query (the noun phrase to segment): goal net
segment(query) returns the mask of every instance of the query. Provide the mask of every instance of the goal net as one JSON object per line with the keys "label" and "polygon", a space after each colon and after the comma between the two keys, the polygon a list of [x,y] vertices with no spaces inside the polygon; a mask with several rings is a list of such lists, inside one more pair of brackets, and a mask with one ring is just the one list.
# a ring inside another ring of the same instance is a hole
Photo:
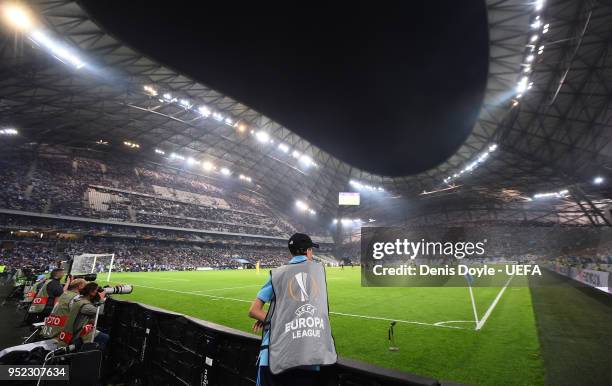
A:
{"label": "goal net", "polygon": [[100,275],[106,276],[106,282],[110,281],[111,275],[113,269],[114,257],[116,255],[112,254],[83,254],[73,257],[71,272],[72,275],[92,274],[94,273]]}

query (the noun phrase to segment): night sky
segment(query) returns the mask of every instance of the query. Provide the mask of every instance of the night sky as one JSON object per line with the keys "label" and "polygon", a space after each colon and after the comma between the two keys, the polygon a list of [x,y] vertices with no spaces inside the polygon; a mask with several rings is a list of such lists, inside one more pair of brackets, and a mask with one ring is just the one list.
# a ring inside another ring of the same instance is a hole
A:
{"label": "night sky", "polygon": [[151,1],[87,1],[81,2],[96,21],[117,38],[150,57],[257,110],[284,125],[294,132],[349,164],[377,174],[397,176],[417,173],[436,166],[453,154],[469,134],[479,111],[486,83],[488,64],[488,42],[485,1],[428,1],[319,3],[309,2],[163,2],[164,6],[153,6]]}

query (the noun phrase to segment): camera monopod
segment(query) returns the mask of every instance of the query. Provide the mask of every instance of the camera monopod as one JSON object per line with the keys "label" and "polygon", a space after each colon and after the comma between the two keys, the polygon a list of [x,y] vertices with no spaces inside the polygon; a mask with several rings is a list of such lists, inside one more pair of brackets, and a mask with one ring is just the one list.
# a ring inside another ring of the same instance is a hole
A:
{"label": "camera monopod", "polygon": [[396,321],[392,321],[389,327],[388,332],[389,347],[389,351],[399,351],[399,347],[396,346],[394,335],[394,326],[395,326],[397,322]]}

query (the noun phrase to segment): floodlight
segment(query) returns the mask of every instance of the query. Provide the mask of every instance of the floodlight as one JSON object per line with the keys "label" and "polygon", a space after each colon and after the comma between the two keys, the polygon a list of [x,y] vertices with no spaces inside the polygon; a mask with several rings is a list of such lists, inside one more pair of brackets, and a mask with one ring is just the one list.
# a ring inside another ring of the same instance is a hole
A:
{"label": "floodlight", "polygon": [[286,144],[282,143],[281,142],[278,146],[278,147],[282,152],[287,153],[288,153],[289,149],[289,148]]}
{"label": "floodlight", "polygon": [[19,132],[15,129],[11,128],[8,128],[4,129],[0,129],[0,135],[17,135],[18,133]]}
{"label": "floodlight", "polygon": [[333,224],[337,224],[338,223],[338,219],[333,219]]}
{"label": "floodlight", "polygon": [[534,58],[534,55],[531,55],[527,56],[526,60],[528,61],[526,62],[532,62]]}
{"label": "floodlight", "polygon": [[542,9],[544,4],[544,0],[536,0],[534,6],[536,11],[538,11]]}
{"label": "floodlight", "polygon": [[146,85],[142,88],[144,88],[145,92],[152,96],[157,96],[158,94],[158,92],[152,86]]}
{"label": "floodlight", "polygon": [[69,50],[62,44],[55,41],[48,36],[40,30],[36,30],[29,35],[32,40],[36,43],[50,51],[52,55],[62,62],[71,64],[77,69],[82,68],[85,64],[79,57],[74,54]]}
{"label": "floodlight", "polygon": [[190,101],[186,99],[181,99],[179,103],[182,106],[187,109],[191,108],[192,105]]}
{"label": "floodlight", "polygon": [[222,169],[220,170],[223,175],[227,176],[231,175],[231,171],[227,168],[223,167],[224,168],[220,168]]}
{"label": "floodlight", "polygon": [[14,28],[21,31],[25,31],[31,29],[34,23],[32,18],[28,10],[21,6],[14,4],[9,5],[5,5],[3,11],[4,17],[8,23]]}
{"label": "floodlight", "polygon": [[218,121],[222,121],[224,120],[224,116],[221,114],[217,112],[216,112],[212,114],[213,118]]}
{"label": "floodlight", "polygon": [[303,202],[299,200],[297,200],[295,204],[297,208],[303,211],[306,211],[308,208],[308,206]]}
{"label": "floodlight", "polygon": [[538,40],[538,35],[534,35],[530,38],[530,42],[532,42],[532,43]]}
{"label": "floodlight", "polygon": [[532,22],[531,27],[535,29],[538,29],[542,24],[540,20],[538,19],[533,23]]}
{"label": "floodlight", "polygon": [[312,162],[312,161],[311,157],[305,154],[299,158],[300,162],[304,164],[306,167],[311,166]]}
{"label": "floodlight", "polygon": [[233,125],[233,121],[232,119],[228,117],[229,118],[226,118],[224,122],[226,123],[224,124],[231,126]]}
{"label": "floodlight", "polygon": [[198,109],[199,113],[206,118],[210,116],[211,115],[211,111],[208,107],[204,106],[200,106]]}
{"label": "floodlight", "polygon": [[300,157],[301,153],[299,151],[295,150],[292,152],[292,156],[297,159],[298,158]]}
{"label": "floodlight", "polygon": [[263,143],[267,143],[270,141],[270,137],[268,133],[264,131],[259,131],[256,133],[256,137],[259,142]]}
{"label": "floodlight", "polygon": [[593,183],[598,185],[604,182],[604,178],[600,176],[598,176],[594,178]]}
{"label": "floodlight", "polygon": [[155,153],[163,155],[165,155],[165,152],[163,150],[159,149],[156,148],[155,151]]}
{"label": "floodlight", "polygon": [[210,162],[208,161],[204,161],[202,165],[204,170],[209,171],[213,170],[214,169],[214,165]]}
{"label": "floodlight", "polygon": [[527,76],[523,76],[519,82],[516,88],[517,93],[521,93],[525,91],[527,88],[528,82],[528,78]]}

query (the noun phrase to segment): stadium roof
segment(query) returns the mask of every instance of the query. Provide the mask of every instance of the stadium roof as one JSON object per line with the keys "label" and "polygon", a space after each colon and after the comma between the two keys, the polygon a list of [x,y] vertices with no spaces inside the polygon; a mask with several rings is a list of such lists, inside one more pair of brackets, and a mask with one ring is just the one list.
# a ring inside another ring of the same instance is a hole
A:
{"label": "stadium roof", "polygon": [[[590,1],[556,0],[528,2],[513,0],[487,1],[490,45],[489,74],[483,106],[471,135],[455,154],[436,168],[418,175],[394,178],[365,173],[323,151],[262,114],[163,65],[150,60],[114,38],[110,32],[102,30],[75,1],[39,0],[26,2],[39,28],[17,32],[6,23],[0,23],[0,126],[17,128],[23,141],[104,148],[103,141],[120,147],[125,142],[140,145],[132,150],[152,158],[175,154],[169,162],[210,161],[220,170],[224,166],[235,175],[249,175],[262,193],[292,205],[299,200],[320,213],[336,216],[338,191],[363,188],[365,184],[409,199],[423,193],[460,191],[502,203],[510,189],[518,197],[530,197],[539,192],[555,192],[574,184],[585,183],[607,170],[610,148],[612,74],[608,70],[612,65],[609,52],[612,27],[610,6]],[[9,148],[13,142],[1,140],[0,147]]]}

